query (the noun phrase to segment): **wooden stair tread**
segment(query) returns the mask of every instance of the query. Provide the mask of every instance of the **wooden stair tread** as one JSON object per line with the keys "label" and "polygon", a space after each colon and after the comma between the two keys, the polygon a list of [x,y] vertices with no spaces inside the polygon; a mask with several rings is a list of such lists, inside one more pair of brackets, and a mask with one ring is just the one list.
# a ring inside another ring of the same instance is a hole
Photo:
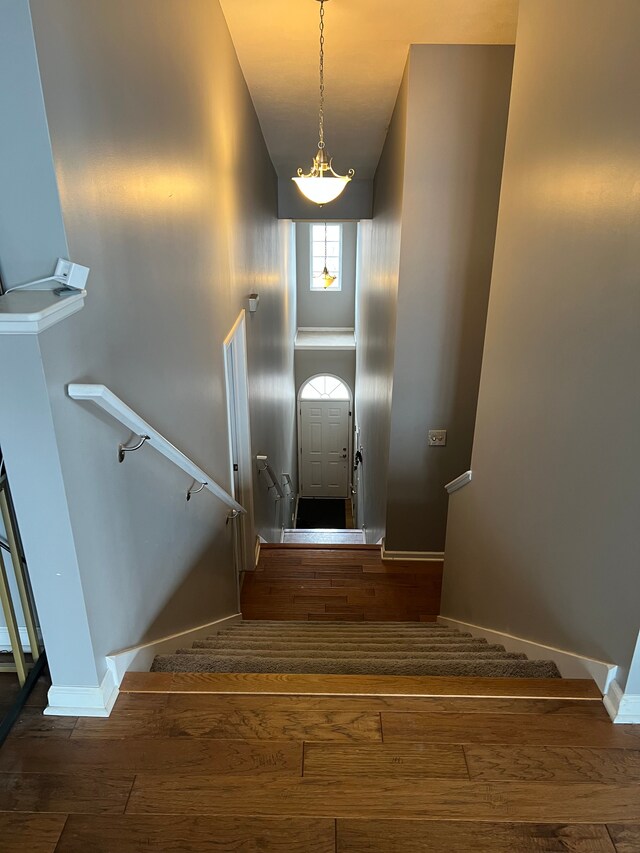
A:
{"label": "wooden stair tread", "polygon": [[497,678],[399,676],[374,676],[225,673],[144,673],[132,672],[126,674],[120,689],[124,693],[150,692],[175,693],[269,694],[371,696],[476,697],[574,699],[590,701],[601,701],[602,697],[595,683],[589,679]]}

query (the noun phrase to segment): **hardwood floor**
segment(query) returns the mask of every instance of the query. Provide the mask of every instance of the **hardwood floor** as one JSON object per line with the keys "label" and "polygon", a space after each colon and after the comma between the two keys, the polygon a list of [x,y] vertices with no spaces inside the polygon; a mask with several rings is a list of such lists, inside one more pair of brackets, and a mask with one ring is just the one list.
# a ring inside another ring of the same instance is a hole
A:
{"label": "hardwood floor", "polygon": [[128,678],[110,719],[43,718],[36,708],[26,709],[18,727],[0,751],[0,849],[5,853],[147,853],[150,849],[168,853],[308,853],[561,853],[637,853],[640,849],[640,728],[612,725],[596,695],[585,691],[584,699],[428,696],[277,695],[206,692],[206,679],[163,692],[164,675],[141,674]]}
{"label": "hardwood floor", "polygon": [[442,575],[442,562],[382,561],[379,547],[292,549],[275,546],[262,546],[256,572],[245,573],[242,590],[242,611],[245,619],[337,621],[434,621],[439,613]]}
{"label": "hardwood floor", "polygon": [[[8,853],[311,853],[640,853],[640,727],[611,725],[594,682],[580,680],[447,678],[199,673],[130,673],[109,719],[44,717],[36,704],[26,708],[0,752],[0,851]],[[264,548],[258,570],[244,581],[243,609],[246,619],[433,621],[439,609],[441,565],[432,563],[383,563],[375,549],[308,549]]]}

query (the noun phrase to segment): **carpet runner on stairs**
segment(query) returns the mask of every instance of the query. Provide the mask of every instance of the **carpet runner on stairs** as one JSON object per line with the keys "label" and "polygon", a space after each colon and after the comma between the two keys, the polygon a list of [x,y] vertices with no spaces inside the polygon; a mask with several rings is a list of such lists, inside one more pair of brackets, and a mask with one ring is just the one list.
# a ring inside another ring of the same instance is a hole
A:
{"label": "carpet runner on stairs", "polygon": [[385,622],[372,623],[318,622],[273,622],[264,620],[241,622],[193,645],[192,649],[178,649],[175,654],[156,656],[151,671],[162,672],[287,673],[292,674],[399,675],[547,678],[560,678],[555,662],[546,660],[529,660],[523,653],[507,652],[503,647],[435,623]]}

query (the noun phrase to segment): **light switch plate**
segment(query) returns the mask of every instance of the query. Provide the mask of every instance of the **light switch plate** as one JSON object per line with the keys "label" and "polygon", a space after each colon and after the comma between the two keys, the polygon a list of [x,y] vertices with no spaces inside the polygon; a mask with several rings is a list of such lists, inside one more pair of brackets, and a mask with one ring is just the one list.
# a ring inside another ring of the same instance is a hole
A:
{"label": "light switch plate", "polygon": [[433,429],[428,431],[428,446],[446,446],[446,441],[447,431],[442,429]]}

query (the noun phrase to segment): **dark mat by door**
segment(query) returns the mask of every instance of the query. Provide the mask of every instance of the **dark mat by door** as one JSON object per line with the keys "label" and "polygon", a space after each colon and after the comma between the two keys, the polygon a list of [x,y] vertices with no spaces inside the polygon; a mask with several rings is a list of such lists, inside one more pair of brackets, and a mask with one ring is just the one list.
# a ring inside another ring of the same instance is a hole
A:
{"label": "dark mat by door", "polygon": [[301,529],[316,529],[320,528],[331,529],[346,529],[345,499],[324,499],[302,498],[299,501],[296,528]]}

